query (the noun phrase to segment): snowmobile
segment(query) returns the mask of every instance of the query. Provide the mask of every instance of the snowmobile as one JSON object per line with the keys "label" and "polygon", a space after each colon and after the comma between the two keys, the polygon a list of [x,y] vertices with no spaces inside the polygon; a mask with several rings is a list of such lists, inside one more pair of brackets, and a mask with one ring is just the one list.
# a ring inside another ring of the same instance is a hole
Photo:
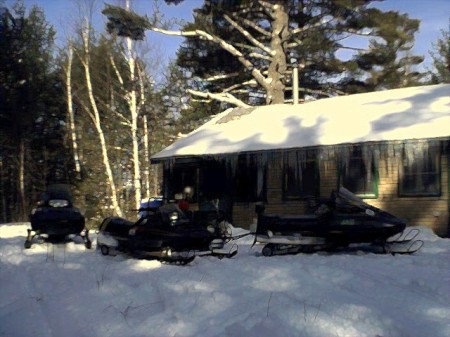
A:
{"label": "snowmobile", "polygon": [[294,216],[283,216],[264,214],[264,205],[256,205],[255,210],[258,217],[254,243],[265,243],[261,253],[266,256],[302,253],[311,253],[319,251],[331,251],[341,248],[347,248],[351,245],[364,246],[374,248],[373,252],[400,254],[412,254],[422,247],[423,241],[415,239],[419,233],[418,229],[413,229],[405,233],[406,223],[402,220],[388,213],[368,204],[343,187],[337,192],[333,191],[329,198],[318,203],[313,214]]}
{"label": "snowmobile", "polygon": [[88,231],[85,227],[85,220],[79,209],[73,206],[73,201],[69,186],[64,184],[52,184],[47,187],[46,192],[42,195],[41,199],[38,203],[37,208],[33,209],[29,217],[32,229],[28,229],[28,234],[24,246],[27,249],[31,248],[35,237],[39,238],[41,242],[60,243],[77,236],[82,238],[86,248],[90,249],[92,244],[89,238]]}
{"label": "snowmobile", "polygon": [[185,264],[190,263],[197,256],[215,256],[221,258],[230,258],[237,254],[237,245],[232,245],[231,249],[224,249],[225,244],[234,239],[229,230],[229,226],[218,211],[183,211],[174,203],[167,203],[161,200],[155,200],[146,207],[138,209],[140,213],[144,215],[135,223],[129,221],[122,218],[114,217],[106,218],[100,226],[97,241],[97,246],[103,255],[107,255],[114,251],[118,251],[128,253],[133,256],[144,257],[152,257],[166,263]]}

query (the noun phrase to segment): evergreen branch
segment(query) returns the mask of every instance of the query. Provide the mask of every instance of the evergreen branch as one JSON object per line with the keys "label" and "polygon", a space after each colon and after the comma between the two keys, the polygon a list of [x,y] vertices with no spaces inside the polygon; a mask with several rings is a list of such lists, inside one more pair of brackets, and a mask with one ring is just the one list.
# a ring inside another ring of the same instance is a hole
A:
{"label": "evergreen branch", "polygon": [[235,21],[225,14],[224,17],[227,22],[231,24],[231,26],[238,30],[244,37],[254,45],[264,51],[268,54],[273,56],[274,55],[274,51],[264,45],[251,35],[248,31],[244,29]]}
{"label": "evergreen branch", "polygon": [[188,89],[187,92],[193,95],[208,99],[211,99],[219,101],[224,102],[240,107],[249,108],[247,107],[251,107],[245,103],[232,95],[228,93],[213,93],[197,91],[197,90]]}
{"label": "evergreen branch", "polygon": [[338,48],[343,49],[358,51],[364,51],[367,49],[354,47],[349,47],[341,45],[338,45]]}

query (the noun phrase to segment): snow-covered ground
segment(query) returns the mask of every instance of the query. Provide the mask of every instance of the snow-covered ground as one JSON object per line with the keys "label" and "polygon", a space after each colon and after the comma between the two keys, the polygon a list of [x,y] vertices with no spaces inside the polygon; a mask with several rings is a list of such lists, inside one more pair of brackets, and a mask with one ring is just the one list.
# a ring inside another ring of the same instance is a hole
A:
{"label": "snow-covered ground", "polygon": [[211,257],[196,258],[189,266],[164,265],[154,261],[132,259],[121,256],[103,256],[96,250],[86,250],[82,244],[69,243],[65,246],[35,245],[29,250],[23,250],[27,224],[9,224],[0,226],[0,336],[16,337],[21,336],[132,337],[155,336],[228,336],[365,337],[450,337],[450,240],[438,238],[429,230],[422,228],[421,238],[426,242],[421,251],[412,256],[398,256],[352,253],[299,255],[268,257],[260,256],[261,246],[251,247],[251,236],[239,240],[239,254],[233,258],[221,260]]}

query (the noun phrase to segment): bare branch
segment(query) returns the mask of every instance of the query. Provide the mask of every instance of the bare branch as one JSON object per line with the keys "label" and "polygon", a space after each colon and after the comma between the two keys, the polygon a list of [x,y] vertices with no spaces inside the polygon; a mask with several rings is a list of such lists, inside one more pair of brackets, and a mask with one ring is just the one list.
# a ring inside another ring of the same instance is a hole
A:
{"label": "bare branch", "polygon": [[255,38],[246,30],[241,27],[238,23],[225,14],[224,17],[227,22],[228,22],[236,29],[254,45],[264,51],[268,54],[273,56],[275,52],[260,42]]}
{"label": "bare branch", "polygon": [[330,19],[326,21],[320,20],[314,24],[302,27],[298,27],[298,28],[292,30],[291,34],[294,35],[311,29],[314,28],[325,25],[329,23],[335,19],[333,18]]}
{"label": "bare branch", "polygon": [[114,56],[110,55],[110,61],[116,75],[120,84],[121,84],[123,87],[124,83],[123,79],[117,67],[113,57]]}
{"label": "bare branch", "polygon": [[273,13],[275,5],[270,3],[270,2],[262,0],[259,0],[258,2],[265,12],[273,19],[274,19]]}
{"label": "bare branch", "polygon": [[152,27],[151,30],[157,32],[168,35],[180,36],[193,37],[197,36],[202,37],[212,42],[219,44],[223,49],[227,51],[231,54],[237,57],[240,62],[252,75],[262,86],[266,87],[271,84],[268,83],[265,77],[261,73],[249,60],[245,58],[243,54],[232,45],[228,43],[224,40],[218,37],[201,30],[189,31],[185,32],[181,31],[173,31]]}
{"label": "bare branch", "polygon": [[188,89],[187,92],[193,95],[208,99],[213,99],[219,101],[228,103],[232,104],[236,106],[247,108],[250,107],[250,106],[228,93],[211,93],[198,91],[196,90]]}
{"label": "bare branch", "polygon": [[252,53],[251,54],[250,52],[249,57],[255,58],[262,59],[269,61],[272,61],[272,58],[268,56],[264,55],[254,52]]}
{"label": "bare branch", "polygon": [[209,81],[211,82],[220,80],[225,79],[232,78],[237,76],[240,74],[237,72],[233,72],[235,73],[223,74],[217,75],[209,77],[204,79],[205,81]]}
{"label": "bare branch", "polygon": [[270,32],[267,31],[263,28],[256,24],[252,21],[244,18],[239,17],[237,14],[233,13],[233,18],[240,21],[244,24],[252,28],[257,31],[261,34],[266,36],[269,37],[271,36]]}
{"label": "bare branch", "polygon": [[234,91],[239,88],[243,86],[249,85],[254,86],[258,85],[256,84],[258,83],[254,80],[250,80],[245,82],[236,84],[229,87],[223,90],[223,92],[229,92]]}

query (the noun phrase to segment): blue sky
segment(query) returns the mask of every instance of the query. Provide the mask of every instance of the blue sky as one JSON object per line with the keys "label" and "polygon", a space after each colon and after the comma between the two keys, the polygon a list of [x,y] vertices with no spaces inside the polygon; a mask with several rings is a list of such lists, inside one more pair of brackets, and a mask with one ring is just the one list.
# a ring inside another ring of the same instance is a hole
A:
{"label": "blue sky", "polygon": [[[388,0],[381,2],[376,2],[375,6],[384,10],[397,10],[421,21],[420,31],[416,36],[415,46],[413,52],[426,57],[428,62],[430,62],[428,51],[432,48],[431,43],[436,41],[440,34],[440,29],[448,29],[450,16],[450,1],[446,0]],[[28,9],[32,5],[36,4],[44,9],[47,20],[54,25],[58,33],[57,39],[64,40],[64,36],[70,29],[71,16],[75,10],[75,0],[24,0]],[[177,6],[172,5],[168,6],[161,0],[159,0],[161,7],[167,18],[181,18],[189,21],[192,17],[192,9],[198,7],[204,1],[200,0],[186,0]],[[166,57],[173,57],[179,44],[184,39],[175,37],[152,34],[147,37],[151,44],[159,48]],[[149,14],[153,1],[151,0],[131,0],[134,8],[137,12]],[[99,30],[104,26],[104,16],[98,15],[95,20],[97,21]],[[105,2],[115,4],[120,2],[117,0],[98,1],[99,13]],[[11,4],[14,0],[7,0],[7,4]],[[76,0],[82,2],[84,0]]]}

